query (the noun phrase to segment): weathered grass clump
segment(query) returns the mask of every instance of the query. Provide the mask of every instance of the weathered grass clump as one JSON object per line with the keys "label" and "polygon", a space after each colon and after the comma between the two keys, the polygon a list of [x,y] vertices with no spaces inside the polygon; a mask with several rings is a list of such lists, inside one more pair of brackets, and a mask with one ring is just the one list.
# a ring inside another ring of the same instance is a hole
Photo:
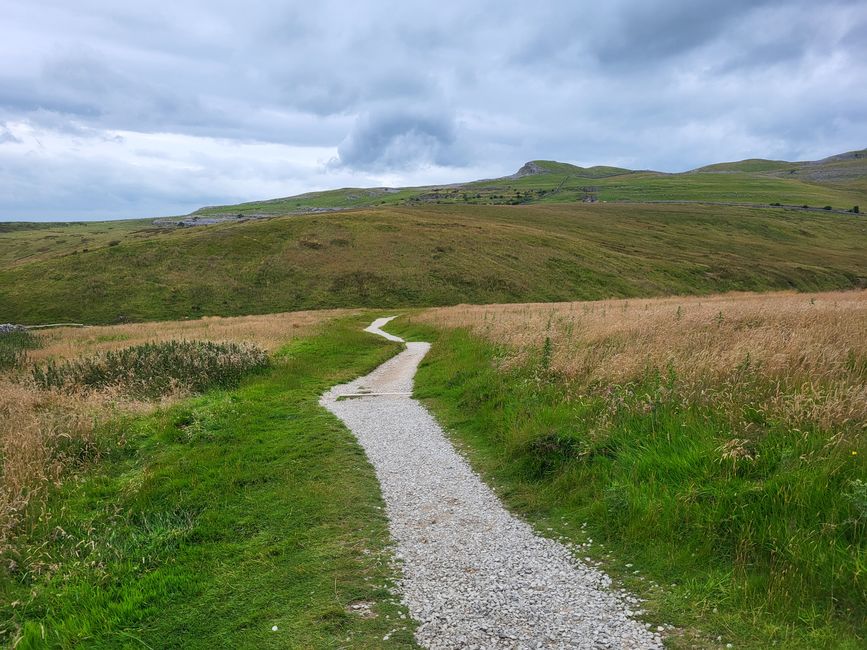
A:
{"label": "weathered grass clump", "polygon": [[6,333],[0,333],[0,371],[4,371],[23,367],[27,361],[27,351],[39,347],[39,340],[29,332],[25,331],[14,331]]}
{"label": "weathered grass clump", "polygon": [[33,368],[32,377],[37,386],[46,390],[55,389],[70,393],[85,392],[113,387],[134,398],[151,399],[176,392],[202,392],[213,387],[230,388],[237,386],[243,376],[247,373],[267,367],[269,363],[268,354],[255,346],[232,343],[218,343],[207,341],[167,341],[156,343],[147,343],[59,364],[49,361],[45,366]]}

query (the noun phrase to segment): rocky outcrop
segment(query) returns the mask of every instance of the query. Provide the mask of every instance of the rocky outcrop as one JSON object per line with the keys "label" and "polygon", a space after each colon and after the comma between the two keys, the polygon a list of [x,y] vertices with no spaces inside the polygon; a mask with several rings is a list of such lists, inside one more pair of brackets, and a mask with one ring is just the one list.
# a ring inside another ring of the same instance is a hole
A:
{"label": "rocky outcrop", "polygon": [[546,171],[534,161],[528,161],[513,175],[513,178],[519,178],[527,176],[543,174]]}

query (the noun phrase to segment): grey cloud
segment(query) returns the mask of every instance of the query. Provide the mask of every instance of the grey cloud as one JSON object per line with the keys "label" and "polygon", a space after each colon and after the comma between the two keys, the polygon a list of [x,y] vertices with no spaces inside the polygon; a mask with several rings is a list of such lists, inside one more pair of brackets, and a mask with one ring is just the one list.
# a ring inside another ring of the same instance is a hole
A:
{"label": "grey cloud", "polygon": [[[865,39],[867,8],[862,0],[733,0],[729,3],[707,0],[614,0],[594,3],[542,0],[529,8],[524,0],[470,0],[465,3],[408,3],[389,0],[294,2],[263,0],[247,4],[178,0],[153,13],[147,6],[94,0],[76,2],[7,0],[0,29],[0,124],[24,124],[47,142],[46,155],[69,161],[61,149],[89,141],[111,143],[118,157],[111,170],[94,159],[74,158],[74,164],[111,197],[117,186],[119,216],[142,213],[134,205],[169,213],[184,209],[190,202],[264,198],[252,192],[283,191],[285,181],[302,190],[337,183],[363,184],[414,178],[424,169],[431,183],[477,171],[486,177],[510,172],[530,158],[557,158],[585,164],[606,163],[677,171],[724,159],[758,156],[816,157],[867,145]],[[99,204],[71,179],[66,195],[25,191],[13,208],[11,189],[35,175],[33,187],[50,184],[63,170],[33,163],[7,128],[0,136],[6,143],[0,187],[0,220],[27,208],[30,215]],[[287,157],[305,147],[328,150],[303,164],[223,165],[233,149],[252,143],[287,145]],[[169,150],[184,161],[144,175],[135,159],[143,151],[169,157]],[[167,135],[165,142],[117,141],[118,131]],[[208,164],[219,167],[219,174],[201,173]],[[227,155],[210,159],[215,146]],[[14,137],[30,142],[15,126]]]}
{"label": "grey cloud", "polygon": [[738,20],[771,0],[728,0],[724,3],[713,0],[670,0],[666,2],[642,3],[628,3],[622,6],[607,30],[598,38],[594,48],[595,57],[604,64],[631,65],[656,65],[674,56],[685,54],[715,38]]}
{"label": "grey cloud", "polygon": [[0,144],[10,143],[19,144],[21,143],[21,140],[13,134],[6,124],[0,121]]}
{"label": "grey cloud", "polygon": [[428,110],[404,110],[396,109],[363,114],[358,119],[352,130],[338,148],[340,165],[358,169],[394,169],[427,164],[447,166],[460,165],[464,162],[463,153],[458,145],[457,128],[452,116],[447,111],[435,112]]}

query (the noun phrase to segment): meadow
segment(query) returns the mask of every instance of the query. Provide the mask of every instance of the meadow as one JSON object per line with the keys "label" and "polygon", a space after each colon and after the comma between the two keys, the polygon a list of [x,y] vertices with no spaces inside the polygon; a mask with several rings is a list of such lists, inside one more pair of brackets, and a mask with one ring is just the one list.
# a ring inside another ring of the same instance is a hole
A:
{"label": "meadow", "polygon": [[[416,377],[416,393],[428,403],[472,463],[508,504],[545,534],[566,537],[645,601],[646,621],[676,626],[667,641],[673,647],[858,648],[864,639],[867,478],[865,430],[867,419],[867,291],[752,293],[556,303],[468,305],[408,311],[387,329],[435,344]],[[391,593],[386,524],[373,471],[347,431],[317,406],[323,389],[373,368],[400,348],[360,332],[372,313],[335,311],[43,330],[16,344],[25,358],[0,381],[3,468],[0,637],[18,647],[145,644],[158,647],[240,644],[378,647],[386,633],[398,645],[412,645],[412,629]],[[208,351],[239,343],[270,352],[269,365],[251,374],[239,367],[226,382],[141,394],[121,381],[40,388],[30,368],[97,366],[147,345],[170,349],[181,340],[209,342]],[[378,613],[369,619],[353,613],[356,602]]]}
{"label": "meadow", "polygon": [[714,647],[718,637],[739,647],[859,648],[865,639],[867,532],[867,291],[808,294],[745,294],[549,304],[459,306],[427,310],[395,322],[391,331],[435,343],[417,376],[416,394],[425,399],[473,462],[510,505],[548,532],[575,540],[632,589],[646,597],[652,616],[682,630],[671,642],[674,647]]}
{"label": "meadow", "polygon": [[673,647],[861,648],[867,635],[863,613],[867,608],[867,339],[867,222],[851,208],[867,201],[863,158],[851,155],[817,164],[742,160],[679,175],[536,161],[540,173],[443,187],[345,189],[197,211],[197,216],[227,215],[225,223],[180,227],[139,220],[79,224],[0,224],[0,322],[88,324],[0,335],[0,643],[30,647],[380,647],[384,638],[412,648],[412,625],[392,595],[387,525],[374,472],[349,432],[317,405],[324,389],[369,371],[400,348],[360,332],[382,310],[404,313],[388,330],[435,344],[418,373],[416,388],[478,470],[511,507],[547,534],[569,539],[645,602],[648,623],[675,626],[667,641]]}
{"label": "meadow", "polygon": [[531,168],[530,173],[450,185],[400,188],[346,188],[308,193],[296,196],[224,206],[209,206],[196,211],[197,216],[279,215],[304,211],[410,205],[443,204],[478,205],[511,205],[547,202],[574,202],[590,198],[601,201],[689,201],[730,203],[779,204],[845,210],[867,202],[867,169],[865,151],[859,151],[809,163],[761,160],[752,160],[712,165],[684,173],[669,173],[604,166],[584,167],[554,161],[540,160],[531,161],[521,169]]}

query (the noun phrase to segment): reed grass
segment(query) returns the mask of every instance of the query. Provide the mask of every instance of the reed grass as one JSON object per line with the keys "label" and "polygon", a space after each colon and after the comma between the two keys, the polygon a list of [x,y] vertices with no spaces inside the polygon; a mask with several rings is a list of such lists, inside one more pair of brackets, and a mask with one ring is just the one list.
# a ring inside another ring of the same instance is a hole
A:
{"label": "reed grass", "polygon": [[462,327],[508,349],[501,359],[504,367],[520,366],[540,358],[546,370],[577,392],[603,392],[635,382],[657,372],[674,377],[675,391],[682,400],[728,405],[732,414],[750,408],[794,426],[812,424],[824,427],[840,426],[863,431],[867,417],[867,291],[817,293],[727,294],[714,296],[542,304],[466,306],[432,309],[419,316],[418,321],[440,327]]}
{"label": "reed grass", "polygon": [[38,347],[40,342],[38,338],[26,331],[14,332],[0,333],[0,372],[21,368],[28,362],[28,351]]}
{"label": "reed grass", "polygon": [[32,377],[37,387],[44,390],[55,389],[70,393],[115,388],[130,396],[145,399],[154,399],[180,391],[187,393],[203,392],[213,387],[234,388],[247,373],[265,368],[269,363],[268,355],[258,347],[246,344],[218,343],[207,341],[166,341],[157,343],[146,343],[58,364],[52,362],[33,368]]}

